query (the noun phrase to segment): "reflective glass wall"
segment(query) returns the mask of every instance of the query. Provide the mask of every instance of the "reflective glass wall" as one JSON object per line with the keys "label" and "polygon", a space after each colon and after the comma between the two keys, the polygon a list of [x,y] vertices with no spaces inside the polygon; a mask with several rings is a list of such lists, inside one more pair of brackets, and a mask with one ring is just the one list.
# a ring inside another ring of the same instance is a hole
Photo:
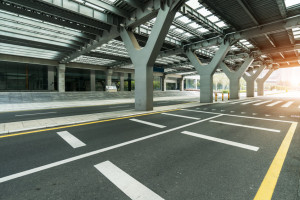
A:
{"label": "reflective glass wall", "polygon": [[30,91],[43,90],[47,90],[48,84],[48,77],[47,75],[48,67],[43,65],[34,65],[30,64],[18,63],[6,62],[0,61],[0,91]]}

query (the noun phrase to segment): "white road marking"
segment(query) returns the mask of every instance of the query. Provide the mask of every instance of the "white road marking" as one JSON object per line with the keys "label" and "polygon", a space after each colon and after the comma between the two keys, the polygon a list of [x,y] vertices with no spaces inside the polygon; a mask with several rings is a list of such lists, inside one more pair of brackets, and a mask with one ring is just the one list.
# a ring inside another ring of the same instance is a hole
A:
{"label": "white road marking", "polygon": [[146,122],[148,121],[139,120],[134,118],[129,120],[144,124],[151,126],[157,127],[160,128],[164,128],[167,126],[156,124],[157,123]]}
{"label": "white road marking", "polygon": [[190,119],[200,120],[201,118],[192,117],[188,116],[180,115],[168,113],[162,113],[160,114],[166,115],[178,117]]}
{"label": "white road marking", "polygon": [[257,115],[257,113],[252,113],[252,115]]}
{"label": "white road marking", "polygon": [[56,112],[46,112],[44,113],[39,113],[25,114],[19,115],[15,115],[15,117],[27,116],[40,115],[51,114],[58,113]]}
{"label": "white road marking", "polygon": [[272,100],[267,100],[269,101],[265,101],[258,103],[252,105],[256,106],[261,105],[267,103],[272,102]]}
{"label": "white road marking", "polygon": [[163,198],[158,195],[138,181],[125,172],[109,161],[106,161],[101,163],[94,166],[97,170],[98,170],[108,179],[115,185],[132,200],[163,200]]}
{"label": "white road marking", "polygon": [[294,103],[294,101],[290,101],[285,104],[280,107],[289,107],[290,105]]}
{"label": "white road marking", "polygon": [[246,114],[246,112],[241,112],[241,114]]}
{"label": "white road marking", "polygon": [[260,100],[254,100],[256,101],[245,102],[247,103],[242,103],[242,105],[245,105],[257,102],[262,101]]}
{"label": "white road marking", "polygon": [[265,114],[266,117],[267,115],[267,117],[272,115]]}
{"label": "white road marking", "polygon": [[209,122],[217,123],[222,124],[234,126],[243,127],[248,128],[261,130],[273,132],[280,132],[280,130],[274,129],[265,128],[253,126],[246,125],[233,123],[219,121],[211,120]]}
{"label": "white road marking", "polygon": [[259,149],[259,147],[257,147],[249,145],[244,144],[231,141],[218,138],[205,135],[200,134],[187,131],[183,131],[182,133],[188,135],[204,139],[217,142],[229,145],[238,147],[254,151],[258,151]]}
{"label": "white road marking", "polygon": [[206,121],[222,116],[224,114],[221,114],[217,113],[217,115],[212,117],[201,120],[187,124],[170,129],[166,130],[153,134],[135,139],[121,143],[108,147],[96,150],[76,156],[72,157],[62,160],[45,165],[28,170],[10,175],[0,178],[0,183],[7,182],[7,181],[22,177],[31,174],[38,172],[58,166],[78,160],[98,154],[111,150],[115,149],[135,143],[151,138],[165,134],[170,132],[190,126]]}
{"label": "white road marking", "polygon": [[279,116],[280,118],[284,118],[286,116]]}
{"label": "white road marking", "polygon": [[229,112],[234,113],[236,111],[231,111]]}
{"label": "white road marking", "polygon": [[221,110],[221,112],[224,112],[226,110]]}
{"label": "white road marking", "polygon": [[86,146],[86,144],[81,141],[77,138],[67,131],[60,131],[62,132],[57,132],[58,135],[63,139],[70,145],[74,148],[78,148],[84,146]]}
{"label": "white road marking", "polygon": [[217,109],[212,109],[212,111],[215,111]]}
{"label": "white road marking", "polygon": [[271,107],[282,102],[283,101],[276,101],[276,102],[266,105],[270,107]]}
{"label": "white road marking", "polygon": [[[237,117],[242,118],[255,119],[259,120],[272,121],[280,122],[291,123],[297,122],[295,121],[279,120],[275,119],[263,118],[257,117],[253,117],[240,115],[226,114],[225,113],[221,115],[226,116]],[[181,109],[181,110],[193,112],[205,113],[212,114],[221,114],[219,113],[212,112],[206,111],[200,111],[185,109]],[[271,116],[270,114],[269,116]]]}

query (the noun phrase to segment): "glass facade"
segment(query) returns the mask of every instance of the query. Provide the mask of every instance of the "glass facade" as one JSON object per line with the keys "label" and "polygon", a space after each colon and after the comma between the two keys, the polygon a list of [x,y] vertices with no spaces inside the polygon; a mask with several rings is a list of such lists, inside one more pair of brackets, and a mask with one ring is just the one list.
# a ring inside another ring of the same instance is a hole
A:
{"label": "glass facade", "polygon": [[90,70],[84,69],[68,68],[67,66],[65,73],[65,90],[68,91],[90,91]]}
{"label": "glass facade", "polygon": [[154,76],[153,79],[153,90],[162,90],[161,79],[162,78],[158,76]]}
{"label": "glass facade", "polygon": [[24,91],[43,90],[47,90],[48,88],[48,77],[47,75],[48,67],[43,65],[34,65],[30,64],[18,63],[6,62],[0,61],[0,91]]}
{"label": "glass facade", "polygon": [[95,73],[96,83],[95,81],[96,87],[96,91],[105,91],[106,83],[106,73],[104,71],[100,71],[96,70]]}

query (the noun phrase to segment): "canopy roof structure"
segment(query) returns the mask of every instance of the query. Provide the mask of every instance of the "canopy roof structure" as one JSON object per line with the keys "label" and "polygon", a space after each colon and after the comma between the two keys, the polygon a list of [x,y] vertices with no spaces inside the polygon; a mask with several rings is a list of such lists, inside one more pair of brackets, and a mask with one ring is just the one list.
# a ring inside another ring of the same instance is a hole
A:
{"label": "canopy roof structure", "polygon": [[[140,45],[145,45],[154,23],[161,1],[150,0],[21,0],[0,0],[0,54],[38,58],[55,61],[59,63],[83,63],[112,68],[134,68],[124,44],[121,39],[118,29],[125,27],[133,30]],[[291,0],[254,0],[250,1],[242,0],[187,0],[177,13],[168,32],[159,56],[156,61],[154,66],[164,68],[165,73],[172,74],[194,74],[195,70],[184,53],[185,49],[193,49],[203,63],[209,62],[219,48],[222,38],[233,37],[237,40],[225,58],[225,63],[233,69],[240,66],[250,54],[255,55],[253,66],[263,63],[281,68],[300,66],[300,4]]]}

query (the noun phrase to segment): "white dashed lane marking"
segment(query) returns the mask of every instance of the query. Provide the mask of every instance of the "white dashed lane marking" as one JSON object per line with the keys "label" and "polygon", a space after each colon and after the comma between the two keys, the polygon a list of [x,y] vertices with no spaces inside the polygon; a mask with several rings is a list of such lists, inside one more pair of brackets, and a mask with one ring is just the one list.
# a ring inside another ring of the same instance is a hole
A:
{"label": "white dashed lane marking", "polygon": [[217,123],[222,124],[234,126],[242,127],[246,128],[255,129],[267,131],[272,132],[280,132],[280,130],[274,129],[265,128],[261,127],[252,126],[240,124],[226,122],[211,120],[209,122]]}
{"label": "white dashed lane marking", "polygon": [[134,119],[129,119],[132,121],[144,124],[155,127],[161,128],[165,128],[166,126],[154,123],[141,120],[133,118]]}
{"label": "white dashed lane marking", "polygon": [[74,148],[78,148],[84,146],[86,146],[86,144],[81,141],[77,138],[67,131],[63,131],[61,132],[57,132],[58,135],[63,139],[70,145]]}
{"label": "white dashed lane marking", "polygon": [[166,115],[178,117],[190,119],[200,120],[201,118],[192,117],[188,116],[180,115],[168,113],[162,113],[160,114]]}
{"label": "white dashed lane marking", "polygon": [[258,151],[259,149],[259,147],[252,146],[250,145],[240,143],[231,141],[218,138],[205,135],[200,134],[187,131],[183,131],[182,133],[186,135],[188,135],[204,139],[212,141],[229,145],[246,149],[254,151]]}
{"label": "white dashed lane marking", "polygon": [[253,101],[242,103],[242,105],[245,105],[257,102],[262,101],[260,100],[255,100],[257,101]]}
{"label": "white dashed lane marking", "polygon": [[109,161],[106,161],[101,163],[94,166],[99,172],[100,172],[108,179],[117,187],[130,198],[133,200],[163,200],[163,198],[158,195],[138,181],[125,172]]}

